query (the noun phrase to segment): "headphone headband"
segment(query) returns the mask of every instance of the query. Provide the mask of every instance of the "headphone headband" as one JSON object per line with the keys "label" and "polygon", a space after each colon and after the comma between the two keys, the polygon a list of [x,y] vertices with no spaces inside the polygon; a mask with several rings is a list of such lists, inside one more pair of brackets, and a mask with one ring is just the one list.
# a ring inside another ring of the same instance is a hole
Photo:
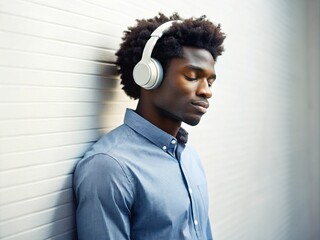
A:
{"label": "headphone headband", "polygon": [[158,27],[151,33],[150,37],[145,46],[143,51],[142,58],[143,59],[151,58],[151,55],[154,47],[158,40],[162,37],[163,33],[171,27],[174,22],[178,22],[176,21],[169,21],[164,23]]}
{"label": "headphone headband", "polygon": [[153,89],[157,87],[161,84],[163,76],[163,70],[161,64],[155,59],[151,58],[152,52],[156,43],[166,30],[170,28],[174,22],[180,22],[180,20],[172,20],[174,21],[169,21],[162,24],[151,33],[150,38],[147,42],[145,46],[143,51],[141,60],[135,65],[133,72],[133,77],[136,83],[140,86],[146,89]]}

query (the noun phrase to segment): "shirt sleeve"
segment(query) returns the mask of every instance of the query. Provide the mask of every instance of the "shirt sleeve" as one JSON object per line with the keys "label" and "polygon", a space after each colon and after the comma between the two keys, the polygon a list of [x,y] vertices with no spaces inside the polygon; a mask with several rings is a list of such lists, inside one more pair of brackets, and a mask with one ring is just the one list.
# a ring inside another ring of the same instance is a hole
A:
{"label": "shirt sleeve", "polygon": [[118,240],[121,239],[130,239],[130,212],[133,201],[132,182],[119,162],[107,155],[103,154],[98,154],[86,159],[80,161],[76,168],[74,175],[74,189],[77,201],[76,216],[77,231],[79,240],[98,239]]}
{"label": "shirt sleeve", "polygon": [[206,231],[206,239],[209,240],[213,240],[213,233],[212,235],[210,220],[208,219]]}

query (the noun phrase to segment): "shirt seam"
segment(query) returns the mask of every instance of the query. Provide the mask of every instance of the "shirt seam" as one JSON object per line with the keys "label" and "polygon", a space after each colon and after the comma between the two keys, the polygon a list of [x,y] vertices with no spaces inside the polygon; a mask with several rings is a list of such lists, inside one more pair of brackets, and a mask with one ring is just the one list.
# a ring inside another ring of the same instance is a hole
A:
{"label": "shirt seam", "polygon": [[[96,156],[101,155],[107,156],[116,162],[120,167],[129,183],[131,187],[131,191],[133,199],[134,199],[135,194],[133,190],[133,187],[134,183],[133,185],[134,180],[130,173],[127,171],[126,170],[122,163],[118,160],[109,154],[107,153],[103,153],[99,152],[101,153],[97,153],[92,156],[92,157]],[[131,176],[128,176],[129,175]]]}

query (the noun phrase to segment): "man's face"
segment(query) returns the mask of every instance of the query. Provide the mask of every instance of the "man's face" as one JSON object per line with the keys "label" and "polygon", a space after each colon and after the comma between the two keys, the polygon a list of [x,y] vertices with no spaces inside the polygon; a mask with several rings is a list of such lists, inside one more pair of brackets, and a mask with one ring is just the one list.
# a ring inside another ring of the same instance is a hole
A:
{"label": "man's face", "polygon": [[167,68],[166,75],[160,87],[154,90],[152,98],[153,105],[165,116],[178,121],[181,121],[193,126],[198,124],[202,116],[206,112],[209,105],[208,100],[212,95],[210,87],[213,83],[216,77],[214,67],[215,62],[211,54],[207,50],[189,47],[184,47],[184,57],[172,59],[169,63]]}

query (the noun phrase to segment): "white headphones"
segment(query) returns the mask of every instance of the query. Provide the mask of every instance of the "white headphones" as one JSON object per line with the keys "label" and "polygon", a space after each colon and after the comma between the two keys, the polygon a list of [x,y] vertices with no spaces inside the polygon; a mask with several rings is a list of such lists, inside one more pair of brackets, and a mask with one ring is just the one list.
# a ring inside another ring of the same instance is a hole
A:
{"label": "white headphones", "polygon": [[152,51],[156,43],[166,30],[168,30],[174,22],[178,22],[180,20],[175,20],[173,21],[168,21],[161,25],[152,32],[150,38],[147,42],[144,48],[141,60],[136,64],[133,70],[133,77],[135,82],[140,86],[146,89],[154,89],[158,87],[161,83],[163,79],[163,69],[161,65],[158,60],[151,58]]}

